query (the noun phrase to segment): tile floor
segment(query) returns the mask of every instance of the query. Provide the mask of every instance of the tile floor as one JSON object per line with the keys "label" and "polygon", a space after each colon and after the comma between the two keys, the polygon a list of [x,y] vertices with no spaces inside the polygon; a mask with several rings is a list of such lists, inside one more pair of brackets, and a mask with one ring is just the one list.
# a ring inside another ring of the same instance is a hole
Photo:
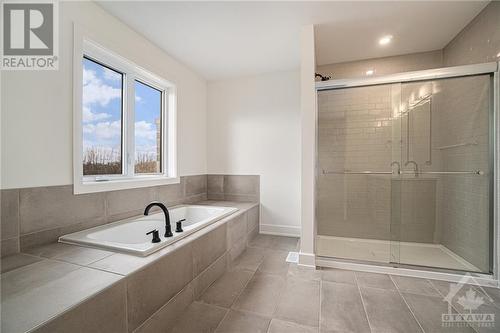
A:
{"label": "tile floor", "polygon": [[494,327],[441,327],[441,314],[448,312],[448,305],[443,299],[450,289],[449,283],[415,278],[333,269],[313,270],[286,263],[285,259],[288,251],[295,251],[299,245],[296,238],[260,235],[249,243],[249,248],[237,259],[228,272],[215,282],[184,312],[170,332],[229,332],[233,333],[324,332],[375,332],[379,333],[400,332],[423,332],[427,333],[442,332],[500,332],[500,290],[467,286],[458,291],[453,300],[452,312],[463,311],[461,297],[471,290],[485,302],[479,309],[484,313],[494,313],[497,319]]}

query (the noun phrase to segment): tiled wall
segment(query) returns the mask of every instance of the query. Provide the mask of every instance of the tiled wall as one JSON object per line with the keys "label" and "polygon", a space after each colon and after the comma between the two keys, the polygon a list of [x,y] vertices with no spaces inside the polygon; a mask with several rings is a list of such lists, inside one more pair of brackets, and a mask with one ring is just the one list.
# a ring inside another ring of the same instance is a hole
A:
{"label": "tiled wall", "polygon": [[500,1],[491,1],[480,14],[479,14],[447,45],[443,50],[443,58],[445,66],[455,66],[469,64],[491,62],[500,60],[498,56],[500,52]]}
{"label": "tiled wall", "polygon": [[441,50],[395,56],[340,63],[317,66],[316,72],[325,75],[330,76],[335,79],[353,78],[366,76],[366,71],[370,69],[375,71],[374,75],[384,75],[412,71],[442,67],[442,59],[443,55]]}
{"label": "tiled wall", "polygon": [[[318,197],[317,206],[318,234],[345,237],[422,242],[433,242],[435,225],[435,180],[395,180],[389,175],[355,175],[319,174],[318,179]],[[319,169],[329,171],[391,171],[391,161],[407,161],[407,157],[402,155],[399,144],[401,134],[406,137],[406,127],[401,118],[392,116],[393,87],[386,85],[327,91],[319,92],[318,141],[318,151]],[[415,127],[412,135],[413,143],[411,153],[421,150],[428,150],[429,144],[423,145],[417,140],[420,135],[419,127]],[[398,212],[394,211],[395,205],[400,205]]]}
{"label": "tiled wall", "polygon": [[[440,149],[440,166],[443,171],[457,171],[480,170],[485,171],[485,176],[469,175],[442,175],[438,177],[437,200],[438,207],[439,239],[442,244],[483,271],[488,271],[489,259],[489,235],[491,231],[489,225],[489,184],[491,177],[489,170],[489,138],[490,82],[489,76],[479,76],[438,81],[438,93],[434,99],[435,122],[439,130],[435,132],[435,147],[445,147]],[[456,147],[448,147],[457,144],[471,144],[466,146]]]}
{"label": "tiled wall", "polygon": [[[186,203],[191,203],[207,199],[207,179],[213,185],[213,177],[204,175],[182,177],[179,184],[78,195],[73,195],[73,185],[1,190],[1,252],[2,256],[8,255],[30,247],[56,241],[59,236],[99,225],[142,214],[145,206],[151,201],[158,200],[170,206]],[[217,198],[226,198],[233,201],[259,201],[259,176],[216,176],[223,179],[222,192],[208,192],[218,194]]]}
{"label": "tiled wall", "polygon": [[[391,86],[372,86],[359,88],[322,91],[318,94],[318,156],[319,170],[340,172],[345,171],[391,171],[390,165],[392,160],[392,131]],[[375,176],[359,175],[325,175],[319,174],[317,184],[317,208],[318,234],[335,236],[382,239],[390,239],[390,218],[391,196],[390,176],[380,175]]]}
{"label": "tiled wall", "polygon": [[209,200],[245,201],[252,202],[260,202],[260,177],[258,176],[223,175],[208,175],[207,186],[207,195]]}

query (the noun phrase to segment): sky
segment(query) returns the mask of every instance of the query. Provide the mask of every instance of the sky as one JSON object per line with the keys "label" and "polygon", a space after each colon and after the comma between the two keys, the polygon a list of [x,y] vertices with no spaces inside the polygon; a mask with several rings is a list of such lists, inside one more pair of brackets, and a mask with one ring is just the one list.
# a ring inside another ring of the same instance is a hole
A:
{"label": "sky", "polygon": [[[95,147],[113,153],[113,160],[119,161],[121,152],[121,126],[122,116],[121,112],[122,96],[122,74],[107,68],[84,57],[83,62],[83,149]],[[135,135],[136,153],[147,153],[156,158],[156,128],[155,119],[159,118],[161,107],[161,92],[140,82],[135,81]]]}

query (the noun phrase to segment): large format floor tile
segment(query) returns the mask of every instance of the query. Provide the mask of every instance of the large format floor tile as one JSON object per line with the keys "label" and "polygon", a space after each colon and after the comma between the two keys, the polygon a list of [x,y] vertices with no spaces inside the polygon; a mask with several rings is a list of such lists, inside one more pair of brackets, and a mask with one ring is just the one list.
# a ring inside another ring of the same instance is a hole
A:
{"label": "large format floor tile", "polygon": [[296,251],[297,249],[299,239],[294,237],[288,237],[269,235],[260,234],[248,243],[250,247],[256,247],[267,248],[276,250],[289,251]]}
{"label": "large format floor tile", "polygon": [[286,286],[281,296],[275,316],[280,319],[293,322],[304,325],[318,327],[319,323],[320,291],[320,282],[312,280],[311,281],[295,278],[287,278]]}
{"label": "large format floor tile", "polygon": [[231,310],[220,324],[216,331],[218,333],[266,333],[268,329],[270,322],[269,318],[264,317],[254,314],[232,310]]}
{"label": "large format floor tile", "polygon": [[398,291],[373,288],[361,288],[361,292],[369,322],[371,326],[372,332],[380,333],[399,332],[403,333],[422,332],[421,328],[408,308]]}
{"label": "large format floor tile", "polygon": [[262,274],[256,274],[248,284],[233,306],[234,309],[243,310],[270,317],[275,313],[279,298],[285,283],[285,278],[276,275]]}
{"label": "large format floor tile", "polygon": [[220,307],[196,302],[193,302],[188,308],[184,314],[180,318],[177,323],[169,332],[174,333],[194,333],[203,332],[205,333],[214,332],[215,330],[226,314],[228,310]]}
{"label": "large format floor tile", "polygon": [[[279,237],[263,235],[254,240],[246,251],[230,265],[230,270],[210,286],[200,298],[197,307],[208,306],[214,309],[225,309],[226,314],[217,327],[216,332],[309,333],[315,332],[342,333],[410,333],[414,332],[435,333],[483,333],[498,332],[499,322],[493,328],[481,327],[442,327],[441,315],[448,312],[448,306],[444,298],[453,288],[454,284],[440,281],[337,269],[326,269],[316,270],[286,263],[287,250],[281,250],[294,243],[288,239],[280,242]],[[494,314],[496,318],[500,318],[500,293],[495,289],[466,285],[460,288],[452,300],[452,310],[463,314],[464,310],[458,299],[465,297],[468,290],[473,290],[478,297],[482,297],[484,303],[477,311]],[[182,328],[187,332],[213,332],[216,320],[210,321],[199,314],[201,323],[193,323]]]}
{"label": "large format floor tile", "polygon": [[287,274],[289,266],[289,263],[286,262],[286,258],[289,252],[272,250],[268,250],[263,261],[259,267],[258,272],[270,274],[282,275],[283,276]]}
{"label": "large format floor tile", "polygon": [[258,248],[247,248],[232,264],[232,268],[236,270],[237,269],[243,269],[255,272],[261,264],[264,259],[265,255],[266,249]]}
{"label": "large format floor tile", "polygon": [[348,283],[346,284],[356,285],[356,281],[355,274],[353,271],[338,269],[322,269],[321,272],[321,277],[323,281],[342,283]]}
{"label": "large format floor tile", "polygon": [[309,327],[290,322],[284,321],[277,319],[272,319],[267,333],[318,333],[318,327]]}
{"label": "large format floor tile", "polygon": [[442,297],[436,297],[423,295],[419,295],[411,293],[402,293],[404,299],[409,306],[425,332],[426,333],[450,332],[457,333],[472,333],[475,331],[469,327],[461,327],[457,326],[451,327],[443,327],[442,322],[442,314],[448,313],[448,307],[447,303],[443,301]]}
{"label": "large format floor tile", "polygon": [[358,283],[360,287],[364,287],[377,288],[382,289],[395,290],[396,288],[389,275],[383,274],[364,272],[355,272],[356,278]]}
{"label": "large format floor tile", "polygon": [[412,293],[416,294],[434,296],[439,296],[439,292],[437,290],[428,280],[424,279],[411,277],[401,276],[391,276],[398,289],[402,292]]}
{"label": "large format floor tile", "polygon": [[333,332],[356,333],[361,333],[370,332],[370,329],[361,298],[358,287],[354,285],[330,282],[323,281],[321,291],[321,311],[320,328],[321,332]]}

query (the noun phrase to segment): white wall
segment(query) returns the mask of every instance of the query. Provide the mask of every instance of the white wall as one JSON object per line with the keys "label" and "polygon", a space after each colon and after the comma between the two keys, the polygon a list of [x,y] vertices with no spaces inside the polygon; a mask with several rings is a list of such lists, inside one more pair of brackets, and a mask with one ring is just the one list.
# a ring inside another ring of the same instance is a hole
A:
{"label": "white wall", "polygon": [[208,85],[208,158],[208,172],[212,174],[260,174],[261,198],[261,232],[300,235],[300,81],[298,72],[279,72],[259,76],[211,82]]}
{"label": "white wall", "polygon": [[2,188],[12,188],[72,184],[72,84],[73,22],[77,23],[106,42],[106,46],[139,65],[176,84],[178,89],[178,154],[180,175],[206,174],[206,81],[186,67],[173,59],[157,47],[92,2],[60,2],[60,66],[58,71],[7,71],[2,73],[1,84],[1,97],[2,115],[1,134],[2,154],[1,158]]}

